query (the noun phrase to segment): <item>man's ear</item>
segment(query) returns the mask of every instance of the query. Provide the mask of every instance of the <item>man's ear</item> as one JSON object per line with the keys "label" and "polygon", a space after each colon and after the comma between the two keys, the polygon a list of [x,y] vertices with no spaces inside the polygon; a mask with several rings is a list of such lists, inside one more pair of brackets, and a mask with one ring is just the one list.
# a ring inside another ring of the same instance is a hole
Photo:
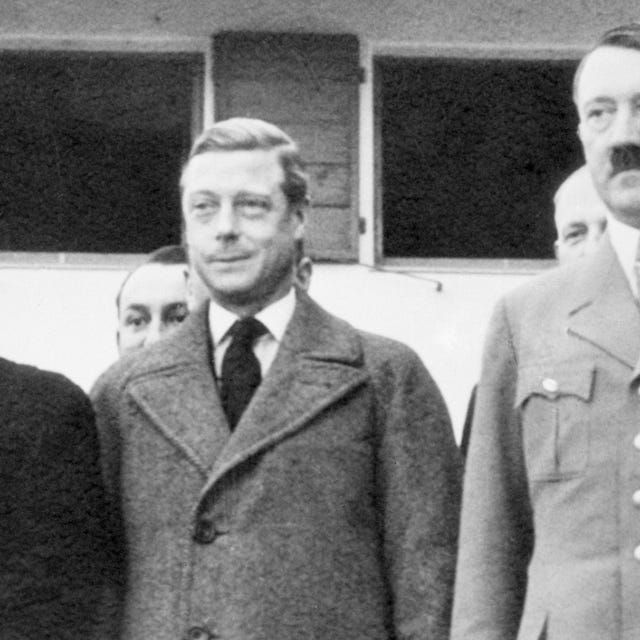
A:
{"label": "man's ear", "polygon": [[558,258],[559,250],[559,241],[557,240],[555,240],[553,245],[554,249],[554,255],[557,261]]}
{"label": "man's ear", "polygon": [[296,240],[304,238],[304,227],[310,202],[309,198],[307,196],[302,204],[297,205],[294,211],[294,215],[298,218],[298,224],[296,228],[294,236]]}

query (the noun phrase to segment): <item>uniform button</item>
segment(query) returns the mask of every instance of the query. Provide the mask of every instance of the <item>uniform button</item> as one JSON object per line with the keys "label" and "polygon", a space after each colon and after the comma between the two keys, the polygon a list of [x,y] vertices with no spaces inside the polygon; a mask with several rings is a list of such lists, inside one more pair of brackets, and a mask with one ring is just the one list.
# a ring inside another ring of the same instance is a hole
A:
{"label": "uniform button", "polygon": [[204,544],[209,544],[215,541],[218,534],[214,524],[211,520],[203,520],[205,519],[197,521],[194,534],[194,539],[197,543]]}
{"label": "uniform button", "polygon": [[639,450],[640,450],[640,434],[637,434],[634,439],[633,442],[634,447]]}
{"label": "uniform button", "polygon": [[547,392],[554,393],[558,391],[559,387],[558,383],[555,379],[549,378],[545,378],[542,382],[542,386]]}
{"label": "uniform button", "polygon": [[639,561],[640,561],[640,546],[636,546],[633,553],[634,554],[634,558]]}
{"label": "uniform button", "polygon": [[209,640],[213,637],[206,628],[195,626],[189,629],[186,636],[186,640]]}
{"label": "uniform button", "polygon": [[632,500],[635,506],[640,506],[640,490],[636,490],[633,494],[632,496]]}

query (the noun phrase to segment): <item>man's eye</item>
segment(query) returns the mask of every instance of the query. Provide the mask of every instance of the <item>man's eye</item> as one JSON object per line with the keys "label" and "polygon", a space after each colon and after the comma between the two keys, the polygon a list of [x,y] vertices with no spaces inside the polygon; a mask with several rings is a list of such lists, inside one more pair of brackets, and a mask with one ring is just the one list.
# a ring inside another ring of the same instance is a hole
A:
{"label": "man's eye", "polygon": [[209,217],[216,213],[217,207],[216,203],[206,200],[201,201],[197,201],[192,204],[192,211],[195,213],[196,217],[200,219]]}
{"label": "man's eye", "polygon": [[564,239],[566,243],[571,244],[576,244],[584,240],[586,236],[586,230],[575,229],[569,232],[565,235]]}
{"label": "man's eye", "polygon": [[612,107],[592,107],[587,110],[586,118],[589,126],[598,130],[606,128],[613,118],[615,111]]}
{"label": "man's eye", "polygon": [[169,324],[179,324],[183,322],[187,317],[189,312],[186,305],[180,305],[170,311],[167,315],[166,322]]}
{"label": "man's eye", "polygon": [[136,314],[134,316],[133,314],[125,317],[125,322],[123,323],[127,326],[137,329],[144,327],[147,323],[147,319],[144,316]]}
{"label": "man's eye", "polygon": [[237,200],[235,203],[236,209],[243,215],[250,216],[258,216],[267,212],[271,206],[267,199],[254,197],[244,197]]}

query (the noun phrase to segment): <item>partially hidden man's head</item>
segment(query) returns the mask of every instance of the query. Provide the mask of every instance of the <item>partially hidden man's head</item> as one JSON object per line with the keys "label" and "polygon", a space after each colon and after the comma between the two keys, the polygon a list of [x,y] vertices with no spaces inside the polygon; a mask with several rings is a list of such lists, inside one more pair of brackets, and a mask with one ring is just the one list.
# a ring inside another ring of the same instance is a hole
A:
{"label": "partially hidden man's head", "polygon": [[605,230],[607,221],[606,217],[608,209],[596,191],[587,167],[583,165],[569,176],[560,186],[554,195],[554,218],[557,234],[557,238],[554,244],[556,256],[561,264],[569,262],[592,253],[597,245]]}
{"label": "partially hidden man's head", "polygon": [[213,299],[226,308],[242,315],[255,312],[286,294],[293,284],[299,241],[303,238],[305,212],[308,202],[308,183],[299,151],[293,140],[276,126],[260,120],[244,118],[235,118],[219,122],[203,133],[195,142],[181,176],[181,197],[185,234],[191,265],[207,288]]}
{"label": "partially hidden man's head", "polygon": [[144,263],[129,273],[122,284],[116,298],[118,318],[117,344],[120,355],[157,341],[168,335],[178,327],[188,315],[188,271],[186,251],[182,246],[172,245],[157,250],[150,254]]}
{"label": "partially hidden man's head", "polygon": [[592,177],[595,188],[614,216],[621,221],[640,229],[640,24],[635,23],[610,29],[600,39],[596,45],[581,61],[574,79],[574,99],[580,119],[579,134],[583,146],[586,162]]}

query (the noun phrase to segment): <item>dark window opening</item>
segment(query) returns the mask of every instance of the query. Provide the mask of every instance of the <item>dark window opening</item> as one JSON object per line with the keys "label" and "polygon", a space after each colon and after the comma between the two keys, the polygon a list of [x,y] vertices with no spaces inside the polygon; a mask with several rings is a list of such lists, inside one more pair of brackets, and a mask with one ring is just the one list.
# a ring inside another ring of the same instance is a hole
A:
{"label": "dark window opening", "polygon": [[577,60],[419,59],[381,58],[376,61],[375,74],[381,155],[382,251],[385,257],[542,259],[553,258],[553,194],[563,179],[583,162],[577,131],[578,122],[571,96],[571,83]]}
{"label": "dark window opening", "polygon": [[0,199],[0,251],[133,253],[146,252],[180,239],[180,215],[177,183],[181,164],[189,148],[194,121],[194,95],[201,77],[202,62],[199,54],[147,54],[53,53],[4,53],[0,58],[0,176],[3,184]]}

